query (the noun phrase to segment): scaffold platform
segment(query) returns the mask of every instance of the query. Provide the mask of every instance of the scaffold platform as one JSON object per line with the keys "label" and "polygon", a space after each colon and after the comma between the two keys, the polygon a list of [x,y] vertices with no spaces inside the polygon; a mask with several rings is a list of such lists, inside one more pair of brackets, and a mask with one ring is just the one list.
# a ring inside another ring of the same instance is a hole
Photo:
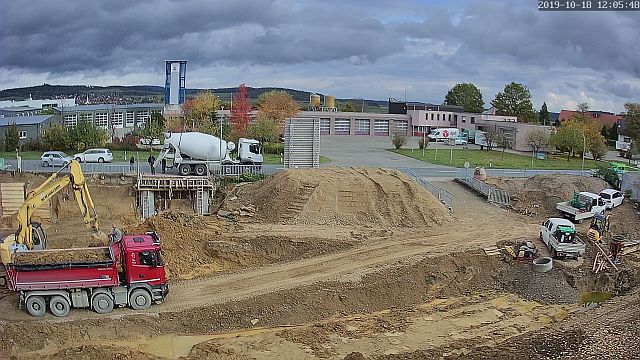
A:
{"label": "scaffold platform", "polygon": [[136,189],[140,191],[146,190],[151,191],[183,191],[194,190],[215,189],[215,184],[209,177],[203,176],[184,176],[159,174],[155,175],[147,174],[139,174],[137,180]]}

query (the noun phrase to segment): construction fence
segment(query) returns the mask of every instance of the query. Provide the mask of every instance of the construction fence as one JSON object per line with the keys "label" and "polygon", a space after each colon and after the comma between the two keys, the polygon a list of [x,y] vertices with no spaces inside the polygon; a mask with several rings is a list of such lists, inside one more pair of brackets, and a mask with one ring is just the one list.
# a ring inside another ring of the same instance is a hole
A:
{"label": "construction fence", "polygon": [[456,177],[454,180],[472,189],[487,199],[489,202],[507,206],[511,206],[511,198],[510,193],[504,190],[499,189],[482,181],[478,180],[471,176],[467,175],[466,176],[464,172],[460,177]]}
{"label": "construction fence", "polygon": [[405,168],[405,172],[415,179],[416,182],[428,191],[435,197],[448,207],[450,211],[453,211],[453,194],[446,190],[442,188],[436,186],[430,182],[419,176],[410,170],[406,169]]}

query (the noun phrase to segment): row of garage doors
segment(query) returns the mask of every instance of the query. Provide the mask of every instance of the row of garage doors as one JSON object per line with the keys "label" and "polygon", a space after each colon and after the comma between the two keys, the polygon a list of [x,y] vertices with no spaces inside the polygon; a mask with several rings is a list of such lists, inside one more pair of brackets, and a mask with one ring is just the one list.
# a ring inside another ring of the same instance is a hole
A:
{"label": "row of garage doors", "polygon": [[[383,120],[377,119],[373,120],[373,133],[371,133],[371,119],[355,119],[355,124],[353,135],[373,135],[388,136],[390,131],[390,124],[394,131],[402,132],[406,133],[408,126],[408,122],[405,120]],[[324,135],[351,135],[351,119],[345,118],[336,118],[334,121],[334,127],[332,132],[331,125],[331,119],[325,118],[320,118],[320,132]]]}

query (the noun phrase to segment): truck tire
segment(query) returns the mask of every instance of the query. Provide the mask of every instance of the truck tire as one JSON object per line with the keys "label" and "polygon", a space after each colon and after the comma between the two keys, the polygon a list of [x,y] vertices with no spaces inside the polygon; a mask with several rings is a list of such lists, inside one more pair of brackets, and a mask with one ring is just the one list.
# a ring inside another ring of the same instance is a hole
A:
{"label": "truck tire", "polygon": [[114,302],[112,298],[108,294],[104,293],[98,293],[93,297],[92,302],[92,307],[96,312],[100,314],[104,314],[111,313],[114,307]]}
{"label": "truck tire", "polygon": [[30,315],[37,317],[41,317],[45,315],[46,311],[46,302],[43,297],[39,296],[32,296],[27,299],[26,304],[26,308]]}
{"label": "truck tire", "polygon": [[0,276],[0,287],[5,287],[7,285],[6,281],[6,277],[4,276]]}
{"label": "truck tire", "polygon": [[204,176],[206,173],[206,166],[201,164],[199,164],[195,166],[194,171],[195,175],[200,176]]}
{"label": "truck tire", "polygon": [[63,297],[59,295],[51,297],[49,303],[49,307],[52,314],[57,317],[64,317],[68,315],[70,310],[70,305],[68,301]]}
{"label": "truck tire", "polygon": [[132,308],[136,310],[143,310],[148,309],[151,305],[152,301],[151,296],[147,290],[141,289],[137,289],[132,292],[130,296],[129,303]]}
{"label": "truck tire", "polygon": [[553,262],[552,258],[548,257],[541,257],[543,258],[535,259],[533,262],[533,270],[536,272],[541,273],[545,273],[551,270],[553,266]]}
{"label": "truck tire", "polygon": [[180,175],[185,176],[187,176],[191,174],[191,168],[190,166],[185,164],[181,164],[178,169]]}

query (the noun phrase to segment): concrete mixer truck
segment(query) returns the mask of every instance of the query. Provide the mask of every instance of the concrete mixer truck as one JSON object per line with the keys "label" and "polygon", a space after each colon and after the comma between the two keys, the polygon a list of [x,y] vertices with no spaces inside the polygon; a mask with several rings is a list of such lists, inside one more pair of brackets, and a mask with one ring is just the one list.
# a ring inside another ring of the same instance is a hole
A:
{"label": "concrete mixer truck", "polygon": [[186,176],[192,174],[200,176],[207,174],[207,169],[211,170],[211,165],[230,165],[234,164],[251,165],[261,165],[263,161],[263,156],[261,153],[261,145],[259,141],[251,139],[240,138],[237,154],[237,159],[232,159],[230,154],[235,148],[234,142],[228,142],[212,135],[196,132],[185,132],[183,133],[165,133],[165,138],[163,148],[155,163],[159,163],[164,159],[173,160],[173,164],[168,167],[176,167],[180,175]]}

